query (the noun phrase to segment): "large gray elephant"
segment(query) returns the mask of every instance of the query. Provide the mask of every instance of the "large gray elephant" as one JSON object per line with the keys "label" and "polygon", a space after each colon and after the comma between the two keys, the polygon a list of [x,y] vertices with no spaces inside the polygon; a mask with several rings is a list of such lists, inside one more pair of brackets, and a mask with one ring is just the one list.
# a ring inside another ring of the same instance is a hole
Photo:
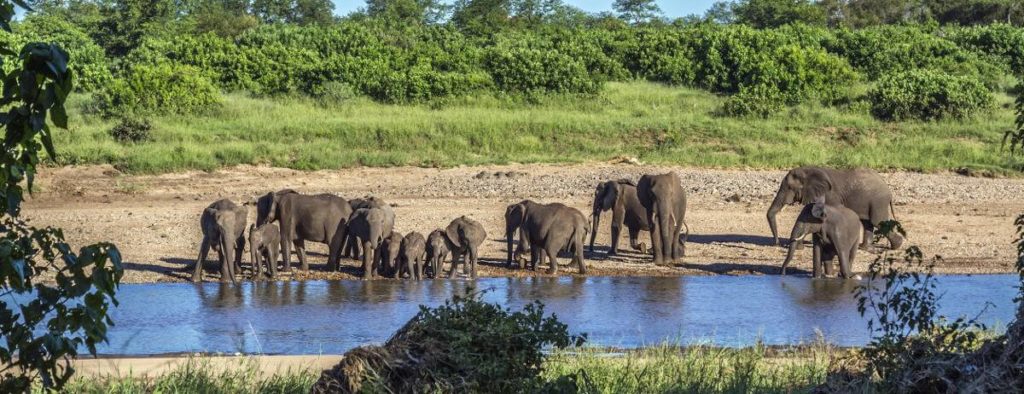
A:
{"label": "large gray elephant", "polygon": [[423,279],[424,269],[424,258],[426,251],[426,241],[422,234],[414,231],[409,233],[402,239],[399,252],[398,261],[398,277],[401,278],[407,272],[410,278],[417,280]]}
{"label": "large gray elephant", "polygon": [[[386,228],[388,216],[383,208],[361,208],[353,212],[344,231],[338,232],[332,244],[338,245],[331,250],[339,250],[343,240],[349,235],[354,236],[354,241],[359,243],[362,248],[362,263],[363,279],[373,279],[377,270],[377,263],[376,252],[386,237],[392,232]],[[329,266],[336,270],[338,256],[332,253],[329,257]],[[391,218],[393,224],[393,214]]]}
{"label": "large gray elephant", "polygon": [[192,281],[197,282],[202,281],[202,268],[211,247],[218,253],[221,270],[221,282],[229,281],[236,283],[235,275],[237,269],[240,265],[245,243],[244,233],[248,215],[248,211],[245,206],[240,206],[227,199],[221,199],[209,205],[203,212],[200,219],[201,230],[203,236],[198,257],[193,270]]}
{"label": "large gray elephant", "polygon": [[550,261],[549,274],[558,273],[557,252],[563,249],[569,249],[573,254],[573,263],[577,265],[580,274],[586,274],[586,267],[583,257],[583,249],[589,228],[589,224],[585,216],[578,210],[559,203],[541,204],[529,200],[525,200],[510,207],[506,213],[506,240],[508,248],[512,249],[514,232],[509,229],[519,229],[531,246],[530,251],[531,255],[530,264],[532,269],[536,269],[538,262],[543,263],[542,259],[545,255]]}
{"label": "large gray elephant", "polygon": [[452,265],[448,277],[453,278],[460,260],[463,260],[463,273],[475,279],[477,277],[476,266],[478,262],[479,250],[480,245],[486,240],[487,235],[483,226],[478,222],[466,216],[461,216],[451,221],[445,230],[444,237],[446,241],[446,245],[452,254]]}
{"label": "large gray elephant", "polygon": [[427,238],[426,245],[427,265],[431,270],[430,274],[432,278],[436,278],[440,277],[444,262],[449,252],[443,229],[437,229],[430,233]]}
{"label": "large gray elephant", "polygon": [[249,233],[249,243],[251,259],[251,263],[253,267],[254,278],[261,279],[263,275],[262,270],[262,266],[266,264],[268,272],[271,278],[275,278],[277,269],[276,267],[278,259],[280,255],[280,234],[278,226],[272,223],[266,223],[258,227],[254,224],[250,226]]}
{"label": "large gray elephant", "polygon": [[[357,254],[361,248],[364,264],[364,269],[368,267],[372,270],[377,261],[373,258],[368,265],[365,257],[374,255],[379,244],[385,238],[391,235],[394,227],[395,214],[391,206],[381,199],[376,197],[365,197],[367,198],[349,200],[349,204],[354,210],[348,221],[341,224],[332,241],[328,258],[328,270],[337,271],[340,267],[340,260],[342,251],[348,245],[353,245]],[[349,231],[349,227],[357,212],[364,209],[375,210],[374,216],[371,229],[371,223],[367,222],[364,214],[358,231]],[[365,248],[368,238],[360,238],[360,236],[369,237],[369,242],[374,246],[375,250],[366,250]],[[381,240],[375,242],[374,232],[380,231]],[[381,222],[377,224],[378,214]],[[380,225],[379,229],[375,228]]]}
{"label": "large gray elephant", "polygon": [[853,211],[841,205],[830,205],[826,203],[824,197],[818,197],[814,203],[805,205],[794,225],[790,238],[787,256],[782,264],[781,275],[785,275],[787,267],[793,257],[797,246],[807,234],[811,234],[813,239],[813,257],[812,274],[814,278],[822,277],[822,271],[824,267],[824,275],[832,275],[831,262],[833,256],[838,256],[841,277],[852,278],[852,267],[859,244],[863,235],[863,229],[858,215]]}
{"label": "large gray elephant", "polygon": [[332,247],[329,256],[335,256],[343,245],[333,245],[334,235],[340,228],[344,228],[352,210],[347,200],[339,196],[330,194],[304,195],[288,189],[269,193],[257,199],[257,225],[279,221],[281,247],[283,258],[284,271],[291,272],[290,262],[291,246],[295,246],[303,272],[309,270],[305,252],[305,241],[324,243]]}
{"label": "large gray elephant", "polygon": [[[505,231],[507,243],[507,258],[506,263],[507,267],[511,268],[514,260],[522,263],[522,259],[525,253],[529,253],[530,249],[529,245],[529,241],[523,232],[522,223],[522,214],[516,211],[520,209],[520,203],[515,203],[507,206],[505,213],[505,221],[506,227]],[[518,235],[518,242],[516,242],[516,237]],[[516,247],[512,247],[514,241]]]}
{"label": "large gray elephant", "polygon": [[638,242],[638,237],[641,231],[649,231],[650,228],[645,209],[638,198],[636,184],[629,179],[623,179],[603,182],[597,186],[593,203],[592,222],[592,231],[589,245],[592,252],[599,226],[601,212],[612,210],[611,235],[611,245],[608,255],[614,255],[618,254],[618,245],[623,224],[627,227],[631,248],[646,254],[646,245]]}
{"label": "large gray elephant", "polygon": [[685,255],[685,243],[690,231],[685,221],[686,203],[686,194],[678,174],[671,172],[658,175],[643,175],[637,185],[638,198],[645,210],[650,229],[654,259],[654,263],[658,265],[675,263]]}
{"label": "large gray elephant", "polygon": [[[776,215],[786,205],[797,203],[804,205],[810,204],[819,197],[824,196],[827,205],[842,205],[856,213],[861,220],[864,234],[861,247],[867,247],[872,241],[874,230],[881,222],[890,220],[894,217],[893,197],[889,187],[878,173],[872,170],[862,168],[843,170],[818,167],[801,167],[789,171],[783,179],[775,197],[767,212],[767,217],[775,244],[779,245]],[[896,232],[890,232],[888,238],[891,248],[898,249],[902,244],[904,238]]]}
{"label": "large gray elephant", "polygon": [[377,270],[379,275],[392,278],[398,278],[400,273],[399,260],[400,253],[403,237],[400,233],[393,231],[382,241],[377,250],[376,256],[377,258]]}

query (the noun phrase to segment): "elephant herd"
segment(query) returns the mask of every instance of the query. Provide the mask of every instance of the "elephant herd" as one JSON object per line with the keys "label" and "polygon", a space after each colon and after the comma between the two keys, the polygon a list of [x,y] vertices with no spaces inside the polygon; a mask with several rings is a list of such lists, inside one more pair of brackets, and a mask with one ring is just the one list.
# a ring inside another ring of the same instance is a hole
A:
{"label": "elephant herd", "polygon": [[[395,215],[391,205],[376,197],[347,199],[331,194],[306,195],[289,189],[269,193],[241,206],[227,199],[217,200],[204,210],[199,221],[203,237],[192,277],[194,282],[202,279],[202,266],[211,248],[218,253],[222,281],[235,281],[241,270],[249,205],[256,205],[257,221],[247,228],[253,278],[275,277],[279,261],[284,272],[290,272],[293,247],[303,271],[310,269],[304,248],[307,241],[328,244],[327,270],[339,271],[342,256],[361,260],[362,278],[382,277],[420,279],[441,277],[450,253],[451,266],[446,276],[453,277],[461,260],[463,274],[475,279],[480,247],[488,235],[480,223],[464,215],[425,236],[415,231],[404,235],[394,231]],[[612,210],[610,256],[618,253],[622,225],[627,227],[631,249],[647,254],[648,246],[638,240],[641,230],[650,233],[650,251],[656,265],[674,264],[684,256],[689,229],[685,221],[686,193],[676,172],[643,175],[637,183],[627,179],[605,181],[596,187],[590,220],[578,210],[560,203],[541,204],[527,199],[507,206],[505,213],[506,265],[534,269],[548,259],[548,273],[556,273],[558,252],[568,252],[580,275],[586,273],[583,250],[589,232],[592,253],[601,214]],[[779,245],[776,216],[785,205],[800,204],[804,206],[792,229],[782,275],[806,236],[812,235],[814,278],[832,274],[831,259],[838,257],[841,277],[851,278],[851,268],[857,249],[869,246],[875,227],[893,218],[892,193],[878,173],[867,169],[841,170],[817,167],[800,167],[787,172],[766,215],[775,244]],[[903,240],[898,234],[890,233],[888,237],[892,249],[899,248]]]}

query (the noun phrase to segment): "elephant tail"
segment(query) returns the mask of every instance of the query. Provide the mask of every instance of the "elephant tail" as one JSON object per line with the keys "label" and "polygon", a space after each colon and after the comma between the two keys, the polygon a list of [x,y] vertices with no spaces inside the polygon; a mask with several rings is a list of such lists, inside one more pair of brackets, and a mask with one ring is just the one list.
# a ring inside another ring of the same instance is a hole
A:
{"label": "elephant tail", "polygon": [[898,220],[895,213],[894,204],[892,200],[890,200],[889,205],[890,210],[893,220]]}
{"label": "elephant tail", "polygon": [[682,223],[684,227],[684,233],[682,239],[682,243],[684,243],[685,244],[690,234],[690,231],[687,223],[684,218],[682,222]]}

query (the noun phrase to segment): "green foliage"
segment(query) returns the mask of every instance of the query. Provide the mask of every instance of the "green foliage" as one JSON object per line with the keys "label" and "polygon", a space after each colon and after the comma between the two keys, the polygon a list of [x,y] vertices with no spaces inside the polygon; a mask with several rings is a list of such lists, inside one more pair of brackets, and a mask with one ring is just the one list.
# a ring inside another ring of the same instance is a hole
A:
{"label": "green foliage", "polygon": [[660,16],[662,12],[655,0],[615,0],[612,6],[614,11],[618,14],[620,18],[634,24],[638,24],[651,21],[651,20]]}
{"label": "green foliage", "polygon": [[116,81],[106,89],[96,94],[97,106],[104,115],[110,116],[134,113],[169,113],[186,114],[203,112],[220,105],[220,92],[198,69],[190,66],[170,63],[153,65],[135,65],[124,78]]}
{"label": "green foliage", "polygon": [[138,120],[134,119],[124,118],[110,130],[110,135],[119,142],[126,143],[138,143],[147,141],[151,138],[150,133],[152,129],[152,125],[148,119],[144,119]]}
{"label": "green foliage", "polygon": [[1015,103],[1015,109],[1016,117],[1013,123],[1013,128],[1005,133],[1003,137],[1003,143],[1004,147],[1009,141],[1009,147],[1011,154],[1017,153],[1018,149],[1024,148],[1024,78],[1018,86],[1018,94]]}
{"label": "green foliage", "polygon": [[[862,357],[866,360],[866,376],[876,376],[883,391],[897,391],[909,381],[913,381],[917,371],[932,368],[942,360],[962,355],[976,349],[981,344],[979,335],[986,327],[974,318],[960,317],[951,321],[937,312],[940,295],[936,293],[937,279],[933,273],[934,263],[941,258],[936,256],[931,262],[925,262],[921,250],[914,245],[905,250],[903,258],[899,259],[887,253],[876,258],[869,266],[867,283],[857,287],[858,310],[863,317],[871,314],[868,326],[874,333],[872,340],[862,351]],[[881,236],[890,231],[904,232],[899,222],[891,221],[881,227]]]}
{"label": "green foliage", "polygon": [[522,311],[513,312],[496,304],[485,303],[471,289],[466,296],[457,296],[434,309],[421,305],[420,311],[382,346],[362,347],[349,351],[338,365],[324,373],[311,391],[315,393],[337,392],[343,388],[364,392],[491,392],[495,393],[536,392],[545,388],[546,383],[542,377],[545,350],[582,346],[587,336],[569,335],[567,326],[554,316],[545,316],[541,302],[527,304]]}
{"label": "green foliage", "polygon": [[600,81],[595,79],[596,75],[589,72],[585,64],[573,57],[555,50],[532,48],[529,41],[507,40],[490,49],[485,60],[487,70],[494,79],[496,87],[507,92],[518,92],[530,94],[550,92],[559,93],[596,93],[600,88]]}
{"label": "green foliage", "polygon": [[[1024,76],[1024,29],[1004,24],[992,24],[994,25],[947,29],[947,37],[958,45],[974,52],[995,56],[1003,62],[1009,65],[1009,69],[1019,76]],[[1023,6],[1021,11],[1024,12]]]}
{"label": "green foliage", "polygon": [[334,5],[330,0],[252,0],[251,12],[259,18],[262,22],[270,24],[322,25],[328,25],[334,21],[333,11]]}
{"label": "green foliage", "polygon": [[75,81],[75,87],[76,91],[93,92],[113,81],[109,62],[100,46],[96,45],[88,35],[78,27],[58,16],[42,14],[31,14],[15,26],[15,34],[6,35],[8,45],[19,46],[29,42],[44,42],[53,43],[68,50],[70,60],[68,66],[74,75]]}
{"label": "green foliage", "polygon": [[734,15],[735,22],[745,24],[759,28],[772,28],[795,23],[801,23],[811,25],[824,25],[826,21],[825,10],[808,0],[739,0],[731,5],[731,11]]}
{"label": "green foliage", "polygon": [[234,365],[219,365],[215,360],[199,358],[190,358],[182,364],[158,376],[149,376],[142,374],[115,375],[75,379],[65,387],[64,393],[95,394],[200,393],[306,394],[316,379],[315,371],[303,368],[291,369],[273,374],[266,374],[261,368],[258,360],[250,358],[239,358]]}
{"label": "green foliage", "polygon": [[928,70],[916,70],[908,72],[900,72],[883,77],[868,94],[872,107],[872,113],[880,119],[897,121],[910,119],[935,120],[948,118],[955,119],[964,119],[991,108],[993,104],[992,94],[975,78],[952,76],[938,71]]}
{"label": "green foliage", "polygon": [[[72,71],[68,69],[69,54],[54,44],[28,43],[16,54],[6,45],[0,45],[0,59],[18,61],[14,67],[0,76],[3,86],[0,106],[7,111],[0,119],[5,132],[0,160],[0,177],[3,181],[2,197],[4,209],[0,217],[0,338],[0,392],[27,392],[38,377],[45,388],[62,387],[74,373],[69,360],[77,356],[81,345],[94,355],[97,344],[106,340],[107,326],[113,323],[107,314],[123,272],[120,255],[115,246],[106,243],[83,247],[76,255],[64,241],[62,231],[54,228],[40,229],[30,226],[19,217],[24,190],[31,192],[41,150],[51,157],[56,155],[47,116],[55,127],[66,128],[69,120],[63,103],[72,90]],[[1,1],[0,27],[8,31],[15,4],[25,8],[25,3]]]}
{"label": "green foliage", "polygon": [[749,116],[754,116],[766,118],[782,110],[784,106],[784,102],[778,89],[768,85],[755,85],[751,87],[743,89],[738,93],[728,98],[723,106],[723,114],[730,116],[742,117]]}

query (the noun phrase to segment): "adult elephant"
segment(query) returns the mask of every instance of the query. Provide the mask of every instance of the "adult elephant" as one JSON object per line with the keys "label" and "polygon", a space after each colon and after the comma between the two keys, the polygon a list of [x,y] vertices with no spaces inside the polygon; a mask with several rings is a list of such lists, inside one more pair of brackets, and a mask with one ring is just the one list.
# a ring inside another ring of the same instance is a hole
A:
{"label": "adult elephant", "polygon": [[[647,220],[650,225],[650,231],[655,264],[659,265],[676,262],[685,255],[685,244],[689,231],[688,227],[685,223],[686,199],[686,194],[681,184],[681,180],[675,172],[656,175],[643,175],[637,185],[637,193],[639,201],[646,211]],[[685,227],[686,231],[680,240],[680,235]]]}
{"label": "adult elephant", "polygon": [[[354,254],[362,256],[364,268],[364,276],[368,278],[373,274],[365,271],[368,266],[372,271],[372,266],[376,264],[375,259],[371,259],[368,264],[367,256],[373,257],[379,244],[394,231],[395,214],[391,206],[377,196],[347,201],[353,211],[348,220],[340,224],[331,243],[328,259],[328,269],[334,271],[339,270],[342,250],[351,247]],[[358,228],[352,228],[353,220],[358,217],[360,221]],[[369,251],[365,248],[368,243],[375,249]],[[372,218],[368,218],[369,212],[359,212],[372,210]]]}
{"label": "adult elephant", "polygon": [[530,264],[535,270],[538,263],[545,255],[550,261],[549,274],[557,273],[557,252],[563,249],[569,249],[573,254],[573,263],[577,265],[580,274],[586,274],[586,268],[583,258],[583,249],[586,235],[589,230],[589,225],[586,218],[580,211],[560,203],[542,204],[527,200],[509,207],[506,212],[506,240],[510,255],[512,249],[514,230],[521,229],[521,233],[529,243],[531,255]]}
{"label": "adult elephant", "polygon": [[611,245],[608,255],[614,255],[618,254],[618,244],[623,224],[628,228],[630,245],[634,250],[638,250],[642,253],[646,253],[646,245],[637,242],[640,231],[649,231],[650,229],[645,209],[638,198],[636,184],[627,178],[600,183],[597,187],[593,203],[592,222],[593,230],[591,234],[589,246],[591,251],[593,250],[602,212],[612,210],[611,235]]}
{"label": "adult elephant", "polygon": [[324,243],[332,246],[328,256],[335,256],[342,245],[334,245],[333,239],[339,228],[344,228],[352,210],[347,200],[339,196],[331,194],[304,195],[290,189],[268,193],[257,200],[257,226],[276,221],[279,221],[281,249],[283,256],[284,271],[291,272],[290,263],[291,247],[295,246],[303,272],[308,270],[308,263],[305,253],[305,241]]}
{"label": "adult elephant", "polygon": [[196,282],[202,281],[202,267],[211,248],[218,253],[221,270],[221,282],[231,281],[236,283],[235,274],[236,268],[240,265],[245,243],[244,232],[246,225],[248,213],[246,207],[238,205],[227,199],[222,199],[213,203],[203,210],[200,220],[201,229],[203,237],[198,257],[193,271],[192,280]]}
{"label": "adult elephant", "polygon": [[[872,241],[875,227],[885,221],[891,220],[894,215],[892,194],[889,187],[878,173],[872,170],[863,168],[851,169],[834,169],[818,167],[801,167],[789,171],[783,179],[775,197],[767,212],[767,217],[775,245],[779,245],[776,215],[784,206],[796,203],[804,205],[813,203],[818,197],[824,197],[827,205],[843,205],[857,214],[861,221],[864,231],[861,247],[866,248]],[[897,232],[890,232],[888,238],[891,249],[897,249],[902,245],[903,239]]]}
{"label": "adult elephant", "polygon": [[[360,208],[353,213],[344,234],[337,235],[336,240],[344,239],[349,234],[363,247],[362,262],[363,279],[372,279],[376,274],[379,267],[379,249],[383,244],[385,239],[391,235],[391,231],[386,229],[387,215],[382,208]],[[337,260],[332,260],[336,266]],[[329,256],[334,259],[336,255]]]}

